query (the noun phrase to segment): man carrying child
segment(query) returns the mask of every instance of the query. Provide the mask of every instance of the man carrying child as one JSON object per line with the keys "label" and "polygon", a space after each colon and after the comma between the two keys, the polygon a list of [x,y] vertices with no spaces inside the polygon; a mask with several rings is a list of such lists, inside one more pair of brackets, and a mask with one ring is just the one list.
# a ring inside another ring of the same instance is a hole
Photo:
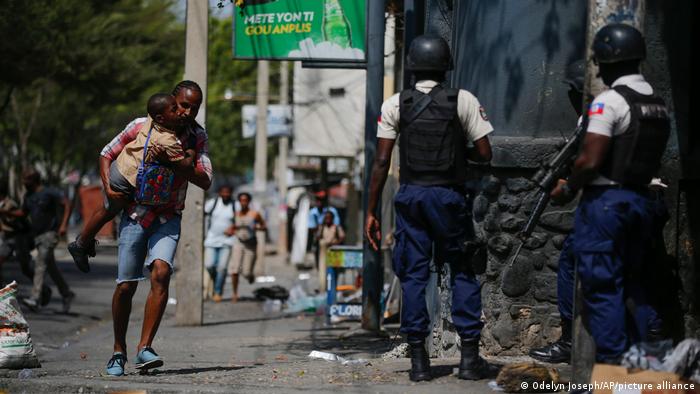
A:
{"label": "man carrying child", "polygon": [[[110,375],[123,376],[127,357],[126,335],[133,298],[138,282],[144,279],[143,266],[150,270],[151,288],[146,301],[144,317],[135,363],[136,369],[145,370],[162,366],[164,362],[152,348],[152,343],[167,304],[169,283],[173,268],[175,252],[179,238],[181,213],[184,208],[188,181],[206,190],[211,186],[212,169],[209,157],[206,131],[194,120],[202,102],[202,90],[196,83],[191,81],[181,81],[172,92],[176,106],[175,113],[179,119],[173,130],[185,157],[177,160],[169,153],[174,146],[144,144],[142,137],[150,128],[148,118],[136,118],[102,150],[99,164],[100,172],[108,203],[105,210],[109,212],[112,202],[130,200],[123,210],[119,232],[118,271],[117,285],[112,299],[112,310],[114,334],[114,352],[107,365],[106,372]],[[135,141],[146,147],[147,153],[162,163],[169,163],[174,175],[167,202],[159,205],[136,204],[133,196],[113,187],[112,164]],[[94,254],[92,240],[81,236],[74,245],[82,249],[74,255],[83,258],[82,254]],[[188,152],[193,154],[192,165],[184,165],[189,157]]]}

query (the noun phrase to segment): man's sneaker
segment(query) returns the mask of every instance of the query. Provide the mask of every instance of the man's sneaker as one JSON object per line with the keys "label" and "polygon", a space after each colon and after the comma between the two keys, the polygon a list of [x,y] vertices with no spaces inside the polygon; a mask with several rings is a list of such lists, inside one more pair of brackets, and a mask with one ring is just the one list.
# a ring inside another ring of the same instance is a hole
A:
{"label": "man's sneaker", "polygon": [[63,307],[63,313],[67,313],[70,311],[70,307],[75,297],[75,293],[71,292],[69,292],[69,294],[62,299]]}
{"label": "man's sneaker", "polygon": [[40,304],[42,307],[48,305],[51,299],[52,293],[52,291],[50,287],[46,285],[42,286],[42,290],[40,298]]}
{"label": "man's sneaker", "polygon": [[124,368],[127,361],[126,357],[123,353],[119,352],[115,352],[110,359],[107,364],[106,369],[106,374],[113,376],[124,376]]}
{"label": "man's sneaker", "polygon": [[94,239],[88,245],[81,243],[77,237],[76,240],[72,242],[68,245],[68,250],[77,266],[80,271],[86,273],[90,271],[89,261],[89,257],[96,257],[96,252],[95,248],[97,243]]}
{"label": "man's sneaker", "polygon": [[40,304],[36,300],[29,298],[23,298],[21,301],[23,305],[24,305],[32,311],[35,312],[39,310]]}
{"label": "man's sneaker", "polygon": [[136,357],[136,361],[135,368],[141,370],[145,370],[159,367],[164,364],[162,359],[155,352],[151,347],[143,347],[138,353]]}

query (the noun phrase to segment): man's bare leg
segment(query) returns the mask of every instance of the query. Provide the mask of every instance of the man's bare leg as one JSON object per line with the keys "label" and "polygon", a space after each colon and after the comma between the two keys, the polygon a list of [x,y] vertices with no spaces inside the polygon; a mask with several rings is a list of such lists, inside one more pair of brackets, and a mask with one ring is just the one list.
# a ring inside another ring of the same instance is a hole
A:
{"label": "man's bare leg", "polygon": [[145,347],[150,347],[157,331],[167,304],[169,283],[171,274],[169,265],[165,262],[161,260],[154,260],[151,272],[151,288],[146,302],[141,337],[137,350],[140,350]]}
{"label": "man's bare leg", "polygon": [[120,352],[125,355],[127,355],[126,336],[132,304],[132,299],[139,283],[135,281],[120,282],[116,287],[113,297],[112,304],[112,311],[114,335],[114,352]]}
{"label": "man's bare leg", "polygon": [[233,290],[232,299],[231,301],[235,304],[238,300],[239,275],[238,273],[232,273],[232,282]]}

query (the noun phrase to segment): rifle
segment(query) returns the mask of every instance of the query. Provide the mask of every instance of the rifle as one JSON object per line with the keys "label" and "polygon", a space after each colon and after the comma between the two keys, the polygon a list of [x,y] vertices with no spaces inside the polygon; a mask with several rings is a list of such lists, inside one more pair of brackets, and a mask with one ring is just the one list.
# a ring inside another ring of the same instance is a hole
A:
{"label": "rifle", "polygon": [[557,180],[565,178],[568,174],[575,158],[578,153],[581,142],[585,133],[587,122],[587,116],[583,120],[577,127],[561,149],[547,162],[542,164],[531,180],[539,189],[539,194],[535,205],[522,230],[517,234],[521,241],[509,265],[512,265],[519,254],[522,248],[525,239],[530,236],[547,206],[550,199],[550,194],[557,184]]}

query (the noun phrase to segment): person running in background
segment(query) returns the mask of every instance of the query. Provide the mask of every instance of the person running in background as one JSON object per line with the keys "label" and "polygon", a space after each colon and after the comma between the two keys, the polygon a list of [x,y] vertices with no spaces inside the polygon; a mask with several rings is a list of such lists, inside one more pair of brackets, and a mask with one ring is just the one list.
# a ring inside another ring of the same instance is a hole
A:
{"label": "person running in background", "polygon": [[68,312],[75,295],[71,290],[57,267],[54,255],[54,250],[58,242],[59,237],[65,236],[71,209],[69,200],[59,191],[50,187],[46,187],[42,184],[40,174],[32,167],[23,172],[22,180],[26,191],[21,209],[13,212],[13,216],[29,218],[30,228],[38,254],[35,264],[31,296],[22,300],[23,304],[35,312],[41,305],[42,293],[45,275],[47,271],[56,285],[62,297],[64,314]]}
{"label": "person running in background", "polygon": [[316,236],[317,241],[319,245],[319,288],[320,292],[326,291],[326,254],[331,246],[342,244],[345,238],[345,233],[343,229],[340,225],[334,223],[334,214],[330,211],[325,211],[322,224],[319,227]]}
{"label": "person running in background", "polygon": [[[148,119],[141,127],[136,139],[127,144],[110,166],[109,175],[109,182],[112,193],[106,193],[106,200],[105,205],[99,208],[86,223],[83,229],[74,242],[68,244],[68,249],[79,269],[87,273],[90,269],[88,259],[96,255],[95,248],[96,244],[95,237],[99,230],[112,219],[125,207],[134,200],[137,184],[137,175],[142,165],[142,161],[151,162],[156,160],[164,164],[171,164],[174,168],[183,170],[193,166],[195,152],[192,148],[185,152],[173,129],[179,126],[182,122],[182,118],[177,115],[177,104],[173,95],[160,93],[150,97],[147,104]],[[144,156],[144,147],[149,151]]]}
{"label": "person running in background", "polygon": [[265,230],[266,225],[264,220],[259,212],[251,209],[250,204],[252,197],[249,193],[242,192],[238,196],[238,201],[240,205],[240,210],[235,213],[234,224],[227,230],[226,234],[236,236],[233,245],[231,259],[229,263],[228,270],[232,278],[233,289],[232,302],[238,302],[238,290],[239,276],[242,275],[252,284],[255,280],[254,271],[257,244],[256,231],[261,230]]}
{"label": "person running in background", "polygon": [[214,302],[221,302],[227,271],[227,267],[234,239],[227,231],[231,226],[234,221],[234,205],[232,197],[232,188],[228,185],[219,187],[218,196],[206,202],[205,207],[205,214],[207,217],[207,230],[204,242],[205,249],[204,258],[205,267],[214,283],[214,294],[212,298]]}
{"label": "person running in background", "polygon": [[[22,274],[33,281],[34,275],[34,270],[31,264],[31,257],[30,253],[33,246],[33,241],[30,229],[30,225],[26,217],[17,215],[20,208],[19,204],[9,196],[8,185],[7,180],[0,180],[0,287],[5,287],[6,283],[2,274],[2,268],[6,262],[14,255],[20,266]],[[52,292],[50,287],[45,284],[43,284],[40,302],[41,307],[47,305],[50,301]]]}

